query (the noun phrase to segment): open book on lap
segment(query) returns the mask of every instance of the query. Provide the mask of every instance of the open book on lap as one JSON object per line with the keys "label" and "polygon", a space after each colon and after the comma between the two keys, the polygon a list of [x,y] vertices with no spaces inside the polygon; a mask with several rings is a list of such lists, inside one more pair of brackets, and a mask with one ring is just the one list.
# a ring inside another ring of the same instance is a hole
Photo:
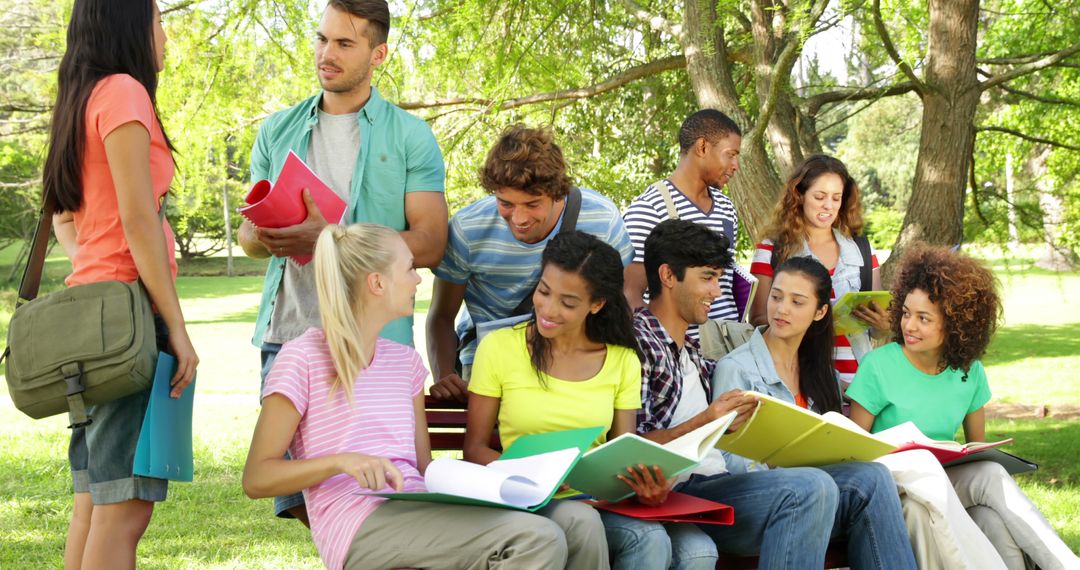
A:
{"label": "open book on lap", "polygon": [[731,412],[665,444],[660,444],[631,433],[621,435],[585,453],[567,477],[567,483],[572,487],[597,499],[615,502],[631,497],[634,493],[626,483],[618,479],[617,475],[627,475],[626,467],[642,464],[651,467],[655,465],[660,467],[666,477],[671,478],[695,467],[703,460],[707,452],[712,449],[734,419],[736,414]]}
{"label": "open book on lap", "polygon": [[366,493],[392,499],[507,508],[533,512],[541,508],[548,503],[582,454],[603,431],[602,427],[587,428],[521,436],[499,459],[485,466],[450,458],[439,458],[430,463],[424,476],[428,492],[410,493]]}
{"label": "open book on lap", "polygon": [[875,434],[879,439],[894,444],[897,448],[894,453],[918,449],[924,449],[933,454],[937,460],[947,467],[981,460],[990,460],[1002,464],[1010,474],[1029,472],[1037,469],[1037,464],[993,448],[1014,442],[1013,438],[992,442],[976,442],[960,443],[955,441],[933,440],[928,437],[912,422],[905,422]]}
{"label": "open book on lap", "polygon": [[916,449],[928,449],[946,466],[984,459],[1000,462],[1011,474],[1035,470],[1038,465],[993,448],[1012,442],[1012,439],[989,443],[975,442],[968,444],[930,440],[911,421],[871,435],[841,413],[829,412],[821,415],[764,394],[751,392],[760,402],[750,419],[736,432],[722,436],[717,444],[720,449],[765,464],[782,467],[819,466],[852,461],[871,461],[887,454]]}
{"label": "open book on lap", "polygon": [[819,466],[852,461],[871,461],[894,450],[895,446],[878,439],[841,414],[831,412],[821,415],[764,394],[751,392],[760,402],[749,420],[736,432],[722,436],[717,444],[720,449],[761,463],[782,467]]}

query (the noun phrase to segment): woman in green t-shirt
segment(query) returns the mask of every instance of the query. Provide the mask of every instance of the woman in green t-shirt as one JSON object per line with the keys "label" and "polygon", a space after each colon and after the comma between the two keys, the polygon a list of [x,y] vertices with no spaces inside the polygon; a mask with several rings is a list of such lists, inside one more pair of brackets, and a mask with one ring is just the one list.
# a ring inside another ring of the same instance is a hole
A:
{"label": "woman in green t-shirt", "polygon": [[[910,421],[931,439],[951,440],[962,424],[966,441],[985,441],[985,405],[991,396],[980,357],[984,354],[1000,316],[1001,302],[992,273],[976,260],[942,247],[924,247],[905,255],[892,288],[891,327],[895,342],[867,354],[847,394],[852,400],[851,419],[874,433]],[[1007,569],[1024,569],[1027,558],[1045,569],[1080,568],[1080,562],[1001,465],[991,461],[978,461],[944,469],[961,503],[1000,555]]]}
{"label": "woman in green t-shirt", "polygon": [[[489,333],[480,343],[473,363],[464,450],[465,459],[484,465],[500,457],[500,452],[490,446],[490,436],[497,420],[501,445],[506,448],[522,435],[603,425],[605,432],[594,445],[636,429],[636,413],[641,404],[641,365],[630,310],[623,293],[623,266],[617,250],[592,235],[578,231],[555,235],[542,253],[540,280],[533,294],[534,311],[530,321]],[[663,524],[624,517],[607,511],[599,513],[580,501],[568,500],[578,493],[565,487],[549,505],[537,512],[558,522],[565,530],[570,552],[567,568],[606,568],[609,560],[575,558],[575,540],[602,522],[612,568],[714,568],[717,555],[712,539],[693,524]],[[672,484],[657,467],[634,466],[622,478],[643,504],[656,505],[664,502]]]}

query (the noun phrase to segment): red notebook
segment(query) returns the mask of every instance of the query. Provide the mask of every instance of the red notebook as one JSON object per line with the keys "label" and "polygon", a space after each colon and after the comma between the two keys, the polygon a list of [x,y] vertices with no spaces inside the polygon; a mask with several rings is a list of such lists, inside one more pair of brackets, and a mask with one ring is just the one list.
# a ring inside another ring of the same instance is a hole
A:
{"label": "red notebook", "polygon": [[[246,205],[238,210],[257,227],[272,228],[283,228],[301,223],[308,216],[302,193],[307,188],[323,216],[328,222],[336,224],[340,222],[346,210],[346,203],[305,164],[294,152],[290,151],[276,181],[272,184],[267,180],[258,181],[251,189],[245,199]],[[293,256],[294,260],[301,265],[308,263],[312,256]]]}
{"label": "red notebook", "polygon": [[975,442],[967,444],[961,444],[953,442],[910,442],[900,445],[894,453],[918,449],[925,449],[929,451],[943,464],[947,464],[967,456],[1002,445],[1013,442],[1013,437],[1001,441],[985,443],[981,442]]}
{"label": "red notebook", "polygon": [[587,501],[594,507],[637,519],[662,522],[686,522],[702,524],[729,525],[734,524],[734,507],[677,492],[671,492],[665,502],[661,505],[653,507],[642,505],[633,499],[629,499],[615,503],[600,501]]}

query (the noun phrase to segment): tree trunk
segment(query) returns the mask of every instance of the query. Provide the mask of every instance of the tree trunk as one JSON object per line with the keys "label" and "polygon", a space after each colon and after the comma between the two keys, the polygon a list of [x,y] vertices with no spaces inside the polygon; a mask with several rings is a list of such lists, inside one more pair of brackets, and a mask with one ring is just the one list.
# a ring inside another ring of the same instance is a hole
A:
{"label": "tree trunk", "polygon": [[[683,50],[686,57],[688,74],[699,104],[702,108],[716,108],[733,118],[746,133],[750,127],[749,115],[739,106],[739,100],[727,56],[723,27],[717,21],[715,3],[708,0],[685,0],[683,27]],[[729,183],[729,192],[745,227],[752,239],[757,239],[768,223],[782,184],[771,165],[762,141],[754,141],[744,138],[739,160],[740,170]]]}
{"label": "tree trunk", "polygon": [[924,105],[919,151],[909,207],[891,256],[882,270],[885,283],[890,283],[896,264],[905,250],[917,242],[953,246],[962,242],[965,185],[974,133],[974,116],[980,94],[975,65],[976,39],[979,8],[979,0],[929,0],[930,18],[928,52],[922,89],[918,92]]}
{"label": "tree trunk", "polygon": [[[757,0],[751,3],[751,31],[753,39],[752,55],[755,68],[755,90],[760,105],[766,101],[774,81],[790,82],[790,77],[774,77],[774,71],[781,47],[788,41],[801,41],[798,37],[786,31],[785,12],[771,0]],[[770,144],[780,176],[786,176],[804,158],[798,126],[797,112],[790,99],[789,90],[785,88],[777,101],[766,127],[765,134]]]}

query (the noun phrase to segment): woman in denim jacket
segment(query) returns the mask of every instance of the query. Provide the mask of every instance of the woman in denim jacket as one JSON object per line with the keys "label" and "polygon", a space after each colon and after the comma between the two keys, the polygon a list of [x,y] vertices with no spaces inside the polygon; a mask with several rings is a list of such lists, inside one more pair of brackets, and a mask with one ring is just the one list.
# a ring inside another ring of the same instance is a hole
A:
{"label": "woman in denim jacket", "polygon": [[[759,286],[750,308],[750,321],[758,326],[767,324],[766,305],[776,267],[794,257],[810,257],[820,262],[827,268],[832,281],[831,302],[849,292],[881,289],[877,260],[864,236],[862,214],[858,187],[842,162],[835,158],[823,155],[814,155],[805,159],[790,176],[769,228],[764,233],[765,238],[757,245],[751,266],[751,273],[759,279]],[[870,331],[836,337],[833,360],[841,386],[846,388],[853,378],[860,360],[871,348],[871,334],[878,336],[888,335],[889,323],[885,308],[872,303],[854,310],[853,315],[870,325]],[[870,265],[870,280],[863,279],[864,267]]]}

